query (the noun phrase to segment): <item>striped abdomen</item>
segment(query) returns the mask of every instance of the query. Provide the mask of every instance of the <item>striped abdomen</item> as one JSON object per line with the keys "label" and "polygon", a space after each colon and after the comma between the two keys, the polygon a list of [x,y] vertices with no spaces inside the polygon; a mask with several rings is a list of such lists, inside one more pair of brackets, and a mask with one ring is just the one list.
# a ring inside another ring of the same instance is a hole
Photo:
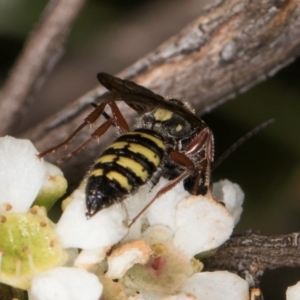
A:
{"label": "striped abdomen", "polygon": [[124,199],[127,195],[135,192],[139,187],[147,182],[152,176],[161,162],[164,154],[165,148],[163,140],[161,136],[150,130],[143,129],[139,129],[132,132],[129,132],[116,139],[114,143],[109,146],[97,160],[89,176],[86,189],[86,213],[87,217],[91,217],[98,211]]}

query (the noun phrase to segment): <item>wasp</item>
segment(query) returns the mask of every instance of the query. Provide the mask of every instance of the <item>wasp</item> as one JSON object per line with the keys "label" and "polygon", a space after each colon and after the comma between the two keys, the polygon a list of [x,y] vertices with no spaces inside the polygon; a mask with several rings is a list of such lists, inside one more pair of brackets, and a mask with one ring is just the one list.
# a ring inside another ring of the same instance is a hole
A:
{"label": "wasp", "polygon": [[[178,183],[183,181],[186,190],[194,195],[205,194],[210,186],[210,177],[211,167],[214,157],[214,140],[212,131],[201,118],[197,116],[192,108],[187,102],[176,99],[167,99],[131,81],[121,79],[105,73],[99,73],[97,77],[99,81],[108,91],[98,98],[99,103],[78,128],[64,141],[58,145],[40,154],[40,158],[62,146],[67,145],[80,130],[88,124],[92,124],[102,115],[106,115],[106,121],[92,133],[90,138],[72,152],[63,158],[60,162],[78,153],[91,140],[100,138],[111,126],[116,127],[120,136],[110,145],[103,152],[96,161],[88,175],[86,187],[86,217],[90,218],[99,211],[123,200],[129,195],[134,193],[147,182],[151,182],[154,186],[162,175],[170,181],[161,189],[139,215],[160,196],[170,190]],[[139,117],[133,130],[131,130],[115,102],[122,101],[138,113]],[[104,110],[107,105],[111,108],[112,116],[107,115]]]}

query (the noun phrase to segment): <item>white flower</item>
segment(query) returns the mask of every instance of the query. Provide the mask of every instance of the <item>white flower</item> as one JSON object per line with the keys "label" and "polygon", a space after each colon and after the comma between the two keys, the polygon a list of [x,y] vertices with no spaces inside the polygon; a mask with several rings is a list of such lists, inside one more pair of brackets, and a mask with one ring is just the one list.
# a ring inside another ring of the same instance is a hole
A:
{"label": "white flower", "polygon": [[[99,212],[88,221],[85,216],[85,180],[81,185],[66,201],[67,206],[57,226],[58,233],[65,247],[77,247],[83,249],[74,262],[75,266],[92,270],[95,265],[101,262],[101,266],[95,272],[106,287],[104,298],[109,298],[109,295],[123,294],[132,299],[160,299],[165,297],[179,295],[183,297],[198,297],[199,290],[194,291],[194,281],[201,287],[201,291],[209,295],[218,294],[225,295],[232,285],[238,286],[236,294],[245,300],[248,293],[248,283],[234,274],[226,272],[199,273],[203,265],[192,257],[196,254],[215,249],[229,238],[242,210],[243,194],[238,186],[227,181],[217,184],[221,199],[217,200],[209,193],[205,196],[190,196],[180,183],[154,202],[130,228],[129,232],[125,225],[127,218],[134,219],[160,189],[167,184],[167,180],[163,179],[149,192],[149,186],[141,187],[137,193],[128,197],[123,203],[114,205]],[[206,284],[207,280],[211,282],[221,280],[224,284],[220,288],[218,293]],[[106,259],[108,249],[119,243]],[[118,283],[111,281],[118,278]]]}
{"label": "white flower", "polygon": [[43,183],[44,178],[46,171],[45,163],[37,157],[38,152],[30,141],[17,139],[7,136],[0,138],[0,208],[5,211],[4,207],[8,204],[11,205],[10,211],[23,213],[28,212],[29,209],[37,195]]}
{"label": "white flower", "polygon": [[57,225],[57,232],[65,248],[75,247],[83,249],[76,260],[75,265],[78,267],[82,267],[87,269],[91,266],[105,259],[107,251],[114,245],[120,241],[128,232],[128,229],[126,225],[127,213],[125,207],[122,205],[114,205],[106,209],[103,209],[90,219],[87,219],[85,213],[85,184],[83,183],[70,197],[71,202],[69,203],[64,212]]}
{"label": "white flower", "polygon": [[97,276],[82,269],[71,268],[67,267],[58,267],[40,274],[40,275],[34,277],[32,285],[29,291],[29,300],[81,300],[85,299],[90,300],[99,300],[102,293],[102,286],[97,277]]}
{"label": "white flower", "polygon": [[[158,199],[148,208],[140,222],[140,228],[139,235],[142,231],[142,227],[148,226],[163,225],[172,232],[172,241],[174,245],[189,257],[208,250],[216,248],[229,238],[234,227],[234,218],[222,203],[215,199],[211,194],[195,196],[190,196],[181,183],[175,186],[174,188]],[[149,194],[142,191],[126,200],[127,207],[130,215],[130,211],[141,211],[147,202],[153,198],[157,191],[167,184],[167,180],[161,179]],[[223,198],[219,200],[223,201]]]}
{"label": "white flower", "polygon": [[[39,201],[49,207],[48,202],[52,203],[64,193],[66,189],[66,181],[63,177],[61,172],[58,168],[47,163],[37,157],[38,152],[29,140],[20,140],[7,136],[0,139],[0,237],[0,281],[16,287],[25,289],[29,287],[32,279],[35,275],[46,270],[62,264],[67,260],[66,252],[62,249],[53,224],[47,217],[45,208],[41,208],[36,206],[30,208],[39,194]],[[51,186],[51,192],[47,191],[46,186]]]}
{"label": "white flower", "polygon": [[8,136],[0,138],[0,211],[7,211],[20,213],[24,213],[28,212],[34,201],[39,201],[36,204],[45,206],[49,209],[57,199],[61,197],[65,192],[67,187],[67,183],[60,169],[38,157],[38,152],[29,140],[22,139],[18,139]]}
{"label": "white flower", "polygon": [[300,282],[297,283],[297,284],[290,287],[288,287],[286,294],[286,300],[299,300],[300,298]]}
{"label": "white flower", "polygon": [[124,244],[120,247],[119,247],[108,257],[107,261],[109,268],[106,276],[113,279],[118,279],[122,278],[127,271],[135,264],[146,264],[149,260],[152,253],[151,248],[147,242],[143,240],[136,240],[131,242]]}
{"label": "white flower", "polygon": [[197,273],[188,278],[185,282],[181,288],[181,291],[195,296],[199,299],[220,300],[249,300],[249,287],[247,282],[237,275],[226,271],[216,271],[214,272],[207,272]]}
{"label": "white flower", "polygon": [[234,222],[236,225],[239,221],[243,210],[242,207],[243,202],[244,198],[244,194],[240,187],[236,184],[232,183],[228,180],[222,180],[213,185],[213,193],[215,197],[219,200],[224,202],[226,206],[226,208],[234,218]]}
{"label": "white flower", "polygon": [[[241,211],[242,197],[238,186],[227,181],[223,181],[223,186],[219,187],[223,192],[222,203],[209,194],[205,196],[190,196],[184,189],[182,183],[176,186],[154,202],[130,229],[129,234],[122,240],[120,245],[114,249],[108,258],[108,269],[106,276],[112,279],[118,279],[132,299],[167,299],[171,295],[180,299],[200,299],[200,295],[205,299],[230,299],[232,293],[234,299],[249,299],[248,288],[248,283],[237,275],[226,272],[199,273],[202,268],[201,263],[192,258],[195,254],[206,251],[215,249],[230,237],[235,223],[236,211]],[[157,184],[149,194],[146,187],[141,188],[137,194],[127,198],[125,202],[130,218],[134,218],[142,209],[167,182],[164,178]],[[230,203],[232,215],[224,205]],[[219,289],[212,288],[214,284],[219,284]]]}
{"label": "white flower", "polygon": [[[45,300],[49,299],[72,300],[76,299],[95,300],[101,297],[109,299],[115,297],[133,299],[248,299],[248,283],[238,276],[227,272],[201,272],[203,264],[192,257],[196,254],[213,250],[229,238],[235,225],[239,220],[242,210],[243,193],[237,185],[224,181],[214,186],[214,194],[190,196],[181,182],[156,200],[130,228],[126,225],[130,223],[168,181],[162,178],[150,192],[148,185],[141,187],[136,194],[128,197],[123,202],[102,210],[87,221],[85,214],[85,189],[86,179],[64,202],[65,210],[56,227],[48,219],[43,209],[36,207],[29,210],[34,200],[40,205],[50,208],[55,197],[62,194],[65,189],[64,179],[60,170],[37,157],[37,152],[30,142],[7,137],[0,140],[0,162],[1,166],[0,179],[0,236],[1,280],[16,287],[29,288],[30,300]],[[19,246],[19,254],[10,250]],[[62,248],[66,248],[70,256],[67,262],[66,251]],[[56,267],[65,263],[69,267]],[[105,287],[102,295],[102,283]],[[5,238],[13,235],[13,239]],[[77,247],[81,250],[78,255]]]}

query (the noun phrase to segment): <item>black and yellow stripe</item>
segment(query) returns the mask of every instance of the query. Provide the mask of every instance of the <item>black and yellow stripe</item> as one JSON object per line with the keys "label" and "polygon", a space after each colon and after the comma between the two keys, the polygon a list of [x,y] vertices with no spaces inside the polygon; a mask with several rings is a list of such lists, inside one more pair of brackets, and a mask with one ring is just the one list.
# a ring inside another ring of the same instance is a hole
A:
{"label": "black and yellow stripe", "polygon": [[124,134],[115,140],[103,153],[96,161],[94,166],[88,178],[86,190],[87,198],[87,216],[91,217],[98,211],[124,199],[127,195],[135,192],[139,187],[147,182],[153,175],[162,161],[165,150],[164,142],[162,136],[150,130],[144,129],[138,129]]}

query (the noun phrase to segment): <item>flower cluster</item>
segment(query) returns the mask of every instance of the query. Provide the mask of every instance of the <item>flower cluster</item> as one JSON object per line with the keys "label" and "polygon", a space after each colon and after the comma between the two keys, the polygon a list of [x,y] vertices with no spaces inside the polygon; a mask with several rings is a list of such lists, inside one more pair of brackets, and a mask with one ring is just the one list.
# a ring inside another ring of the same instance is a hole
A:
{"label": "flower cluster", "polygon": [[47,218],[45,207],[35,205],[34,200],[42,204],[44,199],[48,200],[46,206],[49,208],[53,205],[54,201],[65,193],[66,187],[66,182],[61,171],[54,166],[39,160],[36,154],[38,154],[32,143],[26,140],[18,140],[11,137],[0,138],[0,237],[0,278],[1,282],[23,289],[28,289],[35,274],[42,272],[54,266],[64,264],[67,260],[67,256],[66,252],[62,247],[55,229],[55,225]]}
{"label": "flower cluster", "polygon": [[[193,257],[197,254],[215,249],[230,237],[234,226],[240,216],[243,194],[238,186],[225,180],[214,186],[218,194],[224,193],[224,201],[234,198],[235,204],[231,203],[231,213],[226,209],[225,204],[215,199],[212,195],[202,196],[190,196],[180,183],[152,204],[140,218],[129,228],[125,225],[128,221],[134,218],[166,183],[166,179],[162,179],[149,193],[149,186],[141,187],[139,192],[127,198],[123,203],[115,205],[96,214],[90,221],[84,217],[85,201],[84,184],[65,201],[69,203],[57,225],[57,232],[66,248],[74,247],[83,249],[74,261],[74,266],[91,270],[99,276],[100,280],[104,285],[104,298],[108,298],[112,295],[126,299],[130,297],[148,299],[160,299],[176,295],[187,297],[191,294],[200,299],[205,295],[211,295],[222,294],[223,299],[247,299],[248,291],[248,283],[236,275],[227,272],[201,273],[202,264]],[[214,280],[223,282],[223,285],[210,285]],[[232,291],[233,287],[236,291],[236,298],[232,298]],[[113,248],[108,258],[106,252]],[[215,287],[220,286],[220,291]]]}
{"label": "flower cluster", "polygon": [[[135,194],[123,201],[99,212],[88,221],[85,216],[85,179],[81,184],[63,203],[64,211],[58,223],[54,225],[48,218],[46,212],[66,190],[66,182],[60,170],[56,167],[39,159],[36,150],[29,141],[6,137],[0,139],[0,277],[0,281],[12,286],[28,290],[29,300],[45,300],[50,299],[71,300],[126,299],[249,299],[248,283],[237,275],[225,271],[211,272],[202,272],[203,264],[193,257],[198,253],[211,253],[229,238],[242,212],[243,193],[239,186],[226,180],[214,184],[212,193],[205,196],[190,196],[180,183],[155,201],[135,223],[128,227],[131,221],[166,183],[164,178],[154,187],[144,186]],[[293,300],[296,287],[288,289],[288,299]]]}

